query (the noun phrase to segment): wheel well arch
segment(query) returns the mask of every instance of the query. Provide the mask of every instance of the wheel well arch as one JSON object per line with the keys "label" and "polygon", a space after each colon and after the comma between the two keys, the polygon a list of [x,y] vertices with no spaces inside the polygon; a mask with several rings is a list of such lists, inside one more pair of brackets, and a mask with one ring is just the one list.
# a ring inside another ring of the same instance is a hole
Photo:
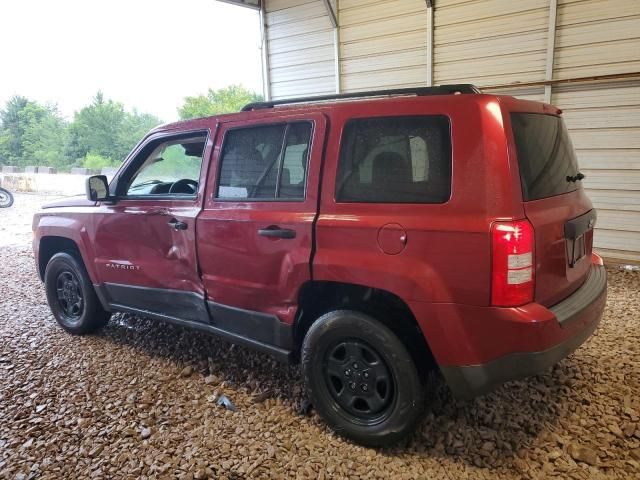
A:
{"label": "wheel well arch", "polygon": [[298,311],[294,325],[294,344],[298,352],[311,325],[321,316],[330,311],[338,309],[351,309],[367,314],[380,321],[393,331],[407,348],[419,370],[424,373],[437,367],[434,357],[413,313],[407,304],[399,297],[391,292],[362,285],[329,281],[309,281],[304,284],[299,291],[298,304]]}
{"label": "wheel well arch", "polygon": [[56,254],[62,252],[68,252],[76,256],[81,260],[81,255],[80,250],[75,241],[66,237],[54,236],[43,236],[40,240],[37,263],[38,261],[38,270],[41,280],[44,280],[44,273],[49,260]]}

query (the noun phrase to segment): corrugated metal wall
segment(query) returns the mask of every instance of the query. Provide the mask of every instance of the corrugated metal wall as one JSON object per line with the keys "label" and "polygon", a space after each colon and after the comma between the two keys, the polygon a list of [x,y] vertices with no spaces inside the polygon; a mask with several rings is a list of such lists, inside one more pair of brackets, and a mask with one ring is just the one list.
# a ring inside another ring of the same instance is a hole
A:
{"label": "corrugated metal wall", "polygon": [[598,210],[598,219],[595,243],[600,252],[607,257],[640,262],[640,81],[631,82],[605,83],[597,86],[591,85],[556,88],[551,101],[561,106],[578,155],[581,171],[587,175],[585,186],[591,199]]}
{"label": "corrugated metal wall", "polygon": [[640,0],[558,0],[556,45],[554,67],[554,78],[568,78],[636,72],[640,72]]}
{"label": "corrugated metal wall", "polygon": [[341,79],[341,87],[344,92],[385,88],[398,88],[423,85],[427,82],[427,18],[424,0],[393,0],[378,2],[367,0],[339,0]]}
{"label": "corrugated metal wall", "polygon": [[[554,87],[552,101],[563,109],[565,120],[571,132],[582,170],[587,176],[585,186],[599,213],[598,227],[595,238],[596,246],[607,257],[640,262],[640,78],[634,80],[601,82],[596,84]],[[553,77],[559,79],[640,72],[640,0],[559,0],[558,5]]]}
{"label": "corrugated metal wall", "polygon": [[435,3],[434,20],[434,83],[474,83],[480,86],[505,84],[515,82],[530,82],[544,80],[545,71],[549,5],[549,0],[440,0]]}
{"label": "corrugated metal wall", "polygon": [[270,0],[265,3],[266,15],[266,39],[268,47],[268,55],[270,94],[272,98],[277,98],[335,93],[334,42],[333,29],[328,17],[322,0]]}
{"label": "corrugated metal wall", "polygon": [[[337,85],[333,29],[322,0],[266,0],[266,18],[271,95],[275,98],[327,93],[428,85],[428,41],[433,36],[433,84],[472,82],[492,93],[509,94],[532,100],[545,101],[545,80],[558,81],[583,78],[579,82],[547,86],[547,98],[564,110],[583,171],[587,176],[585,185],[600,214],[595,246],[609,258],[640,262],[640,0],[557,0],[556,30],[551,72],[548,63],[549,31],[553,0],[434,0],[433,30],[430,30],[425,0],[341,0],[337,1],[340,79]],[[631,74],[630,78],[596,82],[585,81],[584,77]]]}

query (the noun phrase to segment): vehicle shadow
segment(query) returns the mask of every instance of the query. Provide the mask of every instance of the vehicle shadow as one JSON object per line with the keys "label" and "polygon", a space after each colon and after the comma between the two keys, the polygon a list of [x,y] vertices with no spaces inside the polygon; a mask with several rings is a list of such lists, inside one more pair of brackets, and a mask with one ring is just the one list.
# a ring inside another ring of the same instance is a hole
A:
{"label": "vehicle shadow", "polygon": [[214,374],[229,385],[245,388],[249,393],[263,393],[268,392],[270,397],[280,397],[285,404],[289,402],[295,407],[304,401],[301,378],[298,367],[286,365],[275,360],[272,356],[233,344],[217,337],[171,324],[127,314],[116,313],[107,325],[97,334],[112,342],[128,346],[153,357],[162,357],[174,363],[178,371],[188,365],[204,376]]}
{"label": "vehicle shadow", "polygon": [[535,443],[556,444],[552,449],[561,447],[568,439],[554,433],[562,419],[571,415],[571,385],[577,371],[573,358],[569,357],[548,371],[523,380],[506,383],[489,394],[467,401],[455,400],[439,375],[430,377],[425,414],[412,437],[403,445],[390,449],[385,453],[392,456],[412,454],[416,456],[445,457],[452,458],[478,467],[523,466],[527,450]]}
{"label": "vehicle shadow", "polygon": [[[480,467],[512,466],[525,461],[518,458],[518,450],[529,448],[536,439],[551,442],[563,442],[562,438],[552,433],[556,424],[569,415],[571,386],[577,370],[573,358],[569,357],[547,372],[521,381],[511,382],[488,394],[470,401],[456,401],[438,374],[431,375],[427,383],[427,398],[425,414],[412,437],[395,447],[380,450],[379,454],[387,456],[446,457]],[[148,355],[163,357],[174,363],[176,372],[188,365],[203,375],[214,374],[234,387],[256,394],[267,392],[270,397],[279,397],[284,404],[301,413],[306,402],[299,367],[281,364],[268,355],[229,343],[221,339],[173,325],[124,314],[115,314],[110,322],[99,334],[109,341],[134,348]]]}

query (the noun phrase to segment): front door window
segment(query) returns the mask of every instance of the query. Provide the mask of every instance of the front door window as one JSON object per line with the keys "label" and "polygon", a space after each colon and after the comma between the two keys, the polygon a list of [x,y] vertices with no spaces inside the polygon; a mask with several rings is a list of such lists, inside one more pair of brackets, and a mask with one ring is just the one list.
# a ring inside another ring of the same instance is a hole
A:
{"label": "front door window", "polygon": [[126,197],[140,197],[169,196],[174,197],[195,196],[198,190],[198,185],[206,136],[202,135],[192,137],[158,141],[149,145],[141,155],[140,159],[136,162],[131,174],[126,177],[124,193]]}

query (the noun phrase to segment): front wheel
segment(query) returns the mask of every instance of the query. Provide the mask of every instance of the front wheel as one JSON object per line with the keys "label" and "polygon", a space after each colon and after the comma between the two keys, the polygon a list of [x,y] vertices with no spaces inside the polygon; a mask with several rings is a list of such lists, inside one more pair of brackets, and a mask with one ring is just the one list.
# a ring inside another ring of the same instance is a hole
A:
{"label": "front wheel", "polygon": [[309,395],[318,413],[337,433],[368,446],[388,446],[407,436],[413,429],[424,408],[424,388],[413,359],[400,339],[387,327],[376,319],[356,311],[342,310],[325,314],[312,325],[303,342],[302,362],[305,381]]}
{"label": "front wheel", "polygon": [[14,198],[12,194],[7,190],[0,188],[0,208],[7,208],[11,206],[14,202]]}
{"label": "front wheel", "polygon": [[63,251],[54,255],[49,261],[45,270],[44,280],[47,299],[52,312],[58,323],[67,331],[73,334],[83,334],[93,332],[107,323],[110,317],[110,313],[104,310],[98,299],[91,281],[82,263],[75,256]]}

